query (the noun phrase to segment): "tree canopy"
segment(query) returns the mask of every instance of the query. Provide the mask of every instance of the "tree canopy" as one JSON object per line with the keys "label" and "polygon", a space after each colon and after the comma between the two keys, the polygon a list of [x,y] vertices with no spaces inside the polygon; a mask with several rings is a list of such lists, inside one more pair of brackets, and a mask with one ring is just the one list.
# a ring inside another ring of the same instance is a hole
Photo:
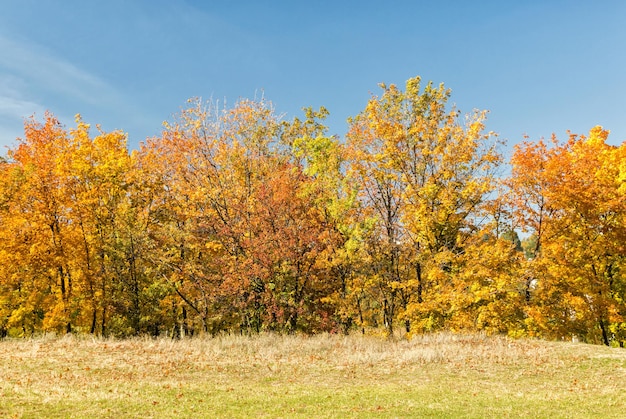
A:
{"label": "tree canopy", "polygon": [[436,330],[471,331],[585,341],[623,346],[626,336],[626,197],[626,146],[607,145],[608,131],[594,126],[588,134],[523,142],[515,146],[507,176],[500,138],[486,129],[486,110],[463,115],[448,103],[451,91],[415,77],[403,87],[381,85],[381,96],[372,96],[360,113],[351,119],[345,140],[330,134],[323,122],[329,111],[309,108],[292,120],[281,120],[267,100],[241,100],[228,110],[195,99],[154,138],[147,139],[137,150],[129,151],[124,132],[93,129],[77,115],[74,128],[66,128],[49,112],[42,121],[27,119],[23,136],[0,163],[0,335],[22,336],[48,331],[120,336],[143,334],[178,336],[221,332],[256,333],[265,330],[288,333],[351,332],[411,335]]}

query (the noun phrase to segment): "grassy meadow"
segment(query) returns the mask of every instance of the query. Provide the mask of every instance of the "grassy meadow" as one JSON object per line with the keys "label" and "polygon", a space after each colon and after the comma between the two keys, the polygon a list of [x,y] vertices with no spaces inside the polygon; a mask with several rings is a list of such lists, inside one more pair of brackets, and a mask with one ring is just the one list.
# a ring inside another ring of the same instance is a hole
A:
{"label": "grassy meadow", "polygon": [[626,350],[574,343],[516,340],[478,335],[432,334],[408,340],[391,341],[368,336],[286,336],[266,334],[252,337],[228,336],[179,340],[156,339],[107,340],[73,336],[0,341],[0,418],[108,417],[112,418],[213,417],[316,417],[564,417],[624,417],[626,413]]}

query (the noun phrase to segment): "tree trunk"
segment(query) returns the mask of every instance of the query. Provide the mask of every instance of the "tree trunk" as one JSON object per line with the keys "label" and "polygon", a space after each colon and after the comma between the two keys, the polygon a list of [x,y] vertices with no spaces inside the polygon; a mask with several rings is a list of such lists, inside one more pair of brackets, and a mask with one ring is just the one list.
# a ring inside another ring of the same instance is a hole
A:
{"label": "tree trunk", "polygon": [[97,309],[95,306],[93,309],[91,326],[90,329],[90,334],[95,334],[97,321]]}
{"label": "tree trunk", "polygon": [[609,341],[607,332],[605,324],[602,318],[599,321],[600,330],[601,328],[603,342],[606,346],[610,346],[610,342]]}
{"label": "tree trunk", "polygon": [[390,304],[386,297],[383,302],[383,317],[384,323],[387,333],[389,337],[393,337],[394,332],[393,317],[394,313],[393,300]]}

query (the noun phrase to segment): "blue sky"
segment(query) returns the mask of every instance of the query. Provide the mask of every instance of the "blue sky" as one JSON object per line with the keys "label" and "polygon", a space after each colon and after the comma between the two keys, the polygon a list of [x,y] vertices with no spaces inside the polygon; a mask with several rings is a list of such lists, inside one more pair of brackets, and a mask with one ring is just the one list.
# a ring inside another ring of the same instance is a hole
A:
{"label": "blue sky", "polygon": [[85,121],[107,130],[120,129],[128,133],[130,148],[136,148],[139,142],[160,132],[163,120],[171,120],[191,96],[233,104],[240,98],[266,97],[285,118],[300,116],[302,106],[325,106],[330,112],[330,133],[343,136],[347,130],[346,119],[361,112],[371,94],[379,94],[378,82],[402,84],[416,74],[452,89],[452,100],[465,113],[475,108],[491,110],[486,128],[497,132],[512,145],[522,140],[525,133],[534,139],[554,133],[564,139],[566,129],[583,134],[596,124],[611,130],[610,143],[619,144],[626,139],[626,4],[622,1],[366,1],[226,1],[158,0],[144,1],[6,0],[0,14],[0,146],[15,145],[14,138],[22,135],[23,119],[33,114],[40,119],[48,109],[71,128],[74,114],[81,113]]}

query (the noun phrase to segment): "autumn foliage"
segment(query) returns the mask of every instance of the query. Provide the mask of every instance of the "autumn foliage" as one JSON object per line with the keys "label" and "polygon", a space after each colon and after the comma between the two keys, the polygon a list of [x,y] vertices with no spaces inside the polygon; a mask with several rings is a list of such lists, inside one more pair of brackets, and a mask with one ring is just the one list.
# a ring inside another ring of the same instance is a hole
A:
{"label": "autumn foliage", "polygon": [[123,336],[145,334],[256,333],[265,330],[290,333],[346,332],[419,333],[438,330],[465,330],[560,339],[578,338],[589,342],[622,345],[626,339],[626,182],[626,146],[607,145],[608,132],[596,126],[587,136],[572,135],[565,141],[527,141],[515,146],[507,177],[499,137],[485,129],[486,111],[464,115],[448,102],[450,90],[415,78],[408,81],[405,90],[383,84],[381,96],[372,96],[361,113],[350,119],[345,141],[329,134],[323,123],[328,111],[306,109],[302,118],[281,121],[266,100],[242,100],[229,110],[194,99],[157,137],[148,139],[136,150],[129,153],[125,133],[94,130],[77,115],[76,128],[66,129],[50,114],[26,121],[24,135],[0,163],[0,334],[22,336],[47,331]]}

